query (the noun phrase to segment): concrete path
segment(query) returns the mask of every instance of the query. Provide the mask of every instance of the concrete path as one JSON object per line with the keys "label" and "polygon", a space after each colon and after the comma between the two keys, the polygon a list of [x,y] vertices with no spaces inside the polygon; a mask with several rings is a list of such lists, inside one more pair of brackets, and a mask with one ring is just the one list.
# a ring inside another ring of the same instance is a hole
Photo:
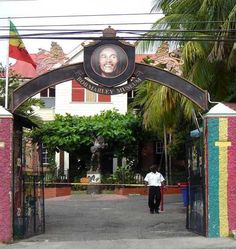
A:
{"label": "concrete path", "polygon": [[212,239],[199,236],[185,229],[185,209],[183,206],[180,195],[165,195],[165,201],[164,211],[159,214],[150,214],[147,205],[147,196],[141,196],[99,195],[74,194],[68,197],[60,197],[46,200],[46,233],[8,245],[0,244],[0,249],[28,249],[26,248],[34,249],[38,248],[43,249],[60,249],[78,248],[85,249],[146,249],[168,249],[172,248],[179,249],[201,249],[213,248],[216,249],[236,249],[236,240],[229,238]]}

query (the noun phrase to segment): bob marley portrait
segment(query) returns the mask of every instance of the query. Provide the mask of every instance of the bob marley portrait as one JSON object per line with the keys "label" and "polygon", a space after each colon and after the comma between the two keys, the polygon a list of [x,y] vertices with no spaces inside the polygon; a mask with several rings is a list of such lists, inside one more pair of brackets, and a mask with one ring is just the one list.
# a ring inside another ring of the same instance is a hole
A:
{"label": "bob marley portrait", "polygon": [[103,45],[95,49],[91,57],[91,66],[94,72],[100,76],[106,78],[114,78],[120,75],[126,70],[128,63],[128,59],[127,55],[123,49],[116,45],[111,44],[107,45]]}

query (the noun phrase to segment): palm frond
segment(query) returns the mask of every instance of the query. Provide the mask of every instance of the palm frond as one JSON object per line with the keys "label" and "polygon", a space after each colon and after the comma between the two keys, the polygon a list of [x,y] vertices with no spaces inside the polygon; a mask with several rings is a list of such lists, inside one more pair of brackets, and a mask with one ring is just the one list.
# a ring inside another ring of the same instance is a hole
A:
{"label": "palm frond", "polygon": [[228,68],[231,69],[233,68],[236,69],[236,42],[235,42],[231,51],[229,55],[228,62]]}
{"label": "palm frond", "polygon": [[[222,13],[219,20],[222,20],[222,23],[220,27],[223,31],[219,31],[218,36],[218,40],[220,41],[215,42],[215,43],[210,54],[209,55],[209,60],[212,61],[219,61],[229,57],[233,52],[234,48],[234,42],[232,41],[224,41],[224,39],[235,39],[235,34],[231,31],[236,29],[236,1],[226,1],[222,7],[221,12]],[[232,62],[233,57],[230,57],[228,65],[229,69],[234,65],[233,60]],[[222,11],[222,9],[224,10],[226,11]]]}

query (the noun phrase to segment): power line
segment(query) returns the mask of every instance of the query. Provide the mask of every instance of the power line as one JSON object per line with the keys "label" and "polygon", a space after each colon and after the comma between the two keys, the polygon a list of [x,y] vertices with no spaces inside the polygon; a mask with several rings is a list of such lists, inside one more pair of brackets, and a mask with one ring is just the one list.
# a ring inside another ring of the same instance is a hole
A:
{"label": "power line", "polygon": [[[41,27],[39,28],[46,27],[63,27],[86,26],[97,26],[99,25],[104,26],[121,25],[149,25],[154,23],[152,22],[131,22],[127,23],[121,22],[123,23],[92,23],[74,24],[57,24],[35,25],[17,25],[17,29],[20,30],[22,28],[36,28]],[[1,26],[0,24],[0,28],[4,28],[9,29],[9,26],[3,25]]]}
{"label": "power line", "polygon": [[[187,33],[196,32],[203,33],[207,32],[211,33],[218,32],[236,33],[236,29],[193,29],[189,30],[177,29],[136,29],[129,29],[121,30],[123,29],[119,29],[115,31],[118,33],[127,33],[129,32],[133,34],[142,32],[145,33],[153,33],[160,32],[158,33],[166,32],[164,33],[171,32]],[[45,32],[49,31],[53,31],[57,32],[58,30],[58,33],[51,33],[54,34],[63,34],[59,32],[65,32],[65,34],[70,34],[71,32],[80,33],[96,33],[101,32],[104,30],[102,29],[16,29],[19,31],[45,31]],[[41,33],[36,33],[34,34],[26,34],[29,35],[37,35],[52,34],[50,33],[45,33],[39,34]],[[9,29],[4,28],[0,28],[0,31],[8,31]],[[24,36],[24,34],[21,34],[21,36]]]}
{"label": "power line", "polygon": [[[83,17],[98,17],[115,16],[131,16],[148,15],[163,15],[163,13],[161,12],[157,12],[155,13],[120,13],[102,14],[90,14],[72,15],[58,15],[40,16],[16,16],[10,17],[12,19],[34,19],[51,18],[64,18]],[[9,17],[0,17],[0,19],[9,19],[10,18]]]}
{"label": "power line", "polygon": [[[139,37],[135,36],[136,37],[120,37],[110,38],[110,39],[106,37],[96,37],[86,36],[76,37],[68,36],[70,37],[58,36],[45,36],[41,37],[33,36],[25,36],[24,39],[40,40],[45,39],[45,40],[49,39],[56,40],[113,40],[113,39],[117,40],[138,41],[138,40],[143,41],[194,41],[200,41],[207,42],[205,41],[220,42],[235,42],[236,40],[236,39],[230,38],[221,38],[209,36],[193,36],[183,37],[163,36],[147,37],[143,36]],[[8,39],[11,37],[9,36],[0,36],[0,39]]]}
{"label": "power line", "polygon": [[[156,24],[153,22],[123,22],[119,23],[115,22],[116,23],[89,23],[65,24],[48,24],[30,25],[17,25],[17,29],[21,28],[46,27],[67,27],[72,26],[70,27],[77,26],[94,26],[103,25],[107,26],[118,25],[154,25],[154,23],[156,27],[158,25],[160,26],[164,24],[162,23]],[[215,20],[217,21],[194,21],[184,22],[186,21],[180,22],[170,22],[167,24],[206,24],[211,23],[216,24],[225,22],[223,21],[219,21]],[[2,28],[9,28],[8,26],[4,25],[2,26],[0,26]],[[228,23],[236,23],[232,21],[231,21]]]}

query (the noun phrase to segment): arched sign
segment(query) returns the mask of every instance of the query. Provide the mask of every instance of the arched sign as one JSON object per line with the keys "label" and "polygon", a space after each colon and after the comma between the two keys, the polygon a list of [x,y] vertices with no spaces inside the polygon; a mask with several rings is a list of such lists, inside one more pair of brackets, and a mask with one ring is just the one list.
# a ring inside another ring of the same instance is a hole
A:
{"label": "arched sign", "polygon": [[189,99],[202,109],[206,111],[208,108],[208,92],[204,90],[192,83],[174,74],[159,68],[153,66],[137,63],[135,63],[135,69],[131,78],[129,79],[127,84],[111,87],[107,87],[103,86],[95,85],[86,79],[86,74],[84,68],[84,63],[78,63],[76,64],[68,65],[54,70],[40,76],[31,80],[24,84],[14,91],[10,108],[13,113],[23,102],[32,97],[43,90],[56,85],[63,82],[75,79],[75,78],[80,81],[80,84],[92,91],[98,93],[111,95],[116,94],[124,93],[129,91],[145,80],[149,80],[161,84],[165,86],[173,89],[180,93]]}
{"label": "arched sign", "polygon": [[184,95],[205,111],[208,109],[208,95],[206,91],[178,76],[169,72],[156,67],[137,63],[135,65],[135,47],[128,43],[122,42],[115,38],[116,34],[116,31],[110,27],[109,27],[103,31],[103,38],[99,41],[88,44],[84,48],[84,63],[79,63],[62,67],[35,78],[14,91],[11,105],[11,109],[13,112],[26,100],[43,90],[60,83],[63,82],[74,79],[82,86],[96,93],[110,95],[125,93],[133,89],[139,84],[145,80],[150,80],[171,88]]}

